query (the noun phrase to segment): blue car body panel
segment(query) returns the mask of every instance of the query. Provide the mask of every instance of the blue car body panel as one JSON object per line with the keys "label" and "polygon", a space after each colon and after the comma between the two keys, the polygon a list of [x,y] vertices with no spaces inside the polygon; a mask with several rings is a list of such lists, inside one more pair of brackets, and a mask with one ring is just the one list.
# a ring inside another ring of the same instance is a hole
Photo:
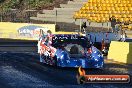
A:
{"label": "blue car body panel", "polygon": [[57,50],[56,54],[57,58],[57,65],[61,67],[77,67],[82,66],[84,68],[102,68],[104,64],[104,59],[100,51],[96,48],[92,46],[93,53],[92,53],[90,57],[80,58],[70,58],[67,52],[66,52],[62,50]]}
{"label": "blue car body panel", "polygon": [[[90,48],[92,52],[89,54],[86,50],[86,53],[85,51],[82,57],[77,57],[75,54],[75,57],[71,57],[69,52],[63,49],[59,48],[57,48],[55,47],[57,47],[63,44],[68,44],[66,43],[70,44],[74,43],[75,44],[80,44],[83,48],[87,49],[87,38],[83,36],[82,38],[82,36],[80,37],[79,35],[73,36],[75,35],[54,35],[53,34],[54,38],[52,38],[52,45],[48,45],[48,44],[45,40],[45,42],[41,44],[43,45],[49,48],[45,48],[46,51],[44,51],[49,53],[50,54],[43,54],[45,55],[44,56],[45,57],[40,56],[40,62],[46,63],[47,64],[48,62],[52,62],[52,60],[56,59],[56,65],[62,67],[78,67],[80,66],[84,68],[103,68],[104,63],[104,59],[101,52],[95,47],[93,46],[88,47]],[[51,58],[50,53],[52,53],[47,50],[51,47],[53,48],[56,48],[55,52],[54,55],[54,57],[52,57]],[[47,57],[48,57],[48,59],[51,61],[45,61],[47,60]],[[49,56],[45,56],[46,55],[47,55]],[[74,39],[71,39],[72,38]]]}

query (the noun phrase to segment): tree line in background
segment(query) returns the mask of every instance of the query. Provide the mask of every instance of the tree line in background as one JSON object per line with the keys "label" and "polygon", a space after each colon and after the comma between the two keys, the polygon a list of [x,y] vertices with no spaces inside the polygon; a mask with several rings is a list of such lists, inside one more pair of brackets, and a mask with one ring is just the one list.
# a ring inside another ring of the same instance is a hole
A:
{"label": "tree line in background", "polygon": [[[36,13],[39,13],[37,12],[41,13],[43,9],[51,10],[52,9],[55,7],[60,7],[60,4],[64,3],[63,4],[68,2],[70,0],[0,0],[0,21],[6,21],[21,22],[27,22],[29,21],[31,16],[36,16]],[[35,10],[35,12],[34,12],[30,10]]]}
{"label": "tree line in background", "polygon": [[53,3],[53,0],[0,0],[0,8],[1,6],[0,10],[2,11],[6,11],[12,9],[21,9],[19,10],[24,9],[36,9],[43,5]]}

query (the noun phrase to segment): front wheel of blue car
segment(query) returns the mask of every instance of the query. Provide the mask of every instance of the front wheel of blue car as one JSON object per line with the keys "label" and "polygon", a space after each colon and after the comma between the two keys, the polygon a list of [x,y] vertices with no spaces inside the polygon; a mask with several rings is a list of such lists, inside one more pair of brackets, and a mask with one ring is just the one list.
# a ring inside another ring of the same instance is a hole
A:
{"label": "front wheel of blue car", "polygon": [[57,57],[55,55],[52,59],[51,57],[52,61],[52,65],[54,66],[57,66]]}
{"label": "front wheel of blue car", "polygon": [[40,62],[51,65],[56,66],[57,66],[57,59],[55,55],[55,57],[45,56],[43,53],[40,57]]}

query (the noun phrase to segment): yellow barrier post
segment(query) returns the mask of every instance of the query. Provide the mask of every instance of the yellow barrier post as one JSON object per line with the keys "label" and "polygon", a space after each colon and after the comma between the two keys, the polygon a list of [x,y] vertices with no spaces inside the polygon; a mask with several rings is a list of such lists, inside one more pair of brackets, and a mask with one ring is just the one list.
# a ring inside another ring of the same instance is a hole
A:
{"label": "yellow barrier post", "polygon": [[108,59],[113,59],[115,61],[128,64],[132,64],[132,43],[126,42],[124,42],[112,41],[110,45],[108,55]]}

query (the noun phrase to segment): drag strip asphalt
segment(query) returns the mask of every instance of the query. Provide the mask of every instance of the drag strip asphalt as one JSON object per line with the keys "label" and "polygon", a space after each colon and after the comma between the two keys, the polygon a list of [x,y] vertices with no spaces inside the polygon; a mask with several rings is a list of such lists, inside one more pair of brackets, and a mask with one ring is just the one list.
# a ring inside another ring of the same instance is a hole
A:
{"label": "drag strip asphalt", "polygon": [[[78,69],[74,68],[63,68],[50,66],[45,64],[39,63],[39,55],[36,53],[30,53],[32,52],[26,53],[20,53],[6,52],[2,53],[1,51],[0,56],[0,88],[103,88],[119,88],[117,87],[124,88],[130,88],[132,87],[132,83],[126,84],[90,84],[78,85],[76,80],[76,76]],[[112,64],[105,64],[105,65],[104,69],[85,69],[87,74],[125,74],[129,74],[132,78],[132,68],[127,66]]]}
{"label": "drag strip asphalt", "polygon": [[[0,88],[119,88],[117,87],[124,88],[132,88],[132,81],[130,83],[124,84],[95,84],[87,83],[89,84],[79,85],[77,84],[76,75],[78,71],[78,69],[76,68],[67,68],[55,67],[44,64],[39,62],[39,56],[37,53],[37,41],[29,41],[7,40],[9,39],[5,40],[0,39]],[[86,74],[90,75],[97,74],[111,74],[115,75],[122,74],[129,74],[132,80],[132,66],[127,65],[123,65],[112,63],[106,63],[103,69],[84,69],[86,70]]]}

